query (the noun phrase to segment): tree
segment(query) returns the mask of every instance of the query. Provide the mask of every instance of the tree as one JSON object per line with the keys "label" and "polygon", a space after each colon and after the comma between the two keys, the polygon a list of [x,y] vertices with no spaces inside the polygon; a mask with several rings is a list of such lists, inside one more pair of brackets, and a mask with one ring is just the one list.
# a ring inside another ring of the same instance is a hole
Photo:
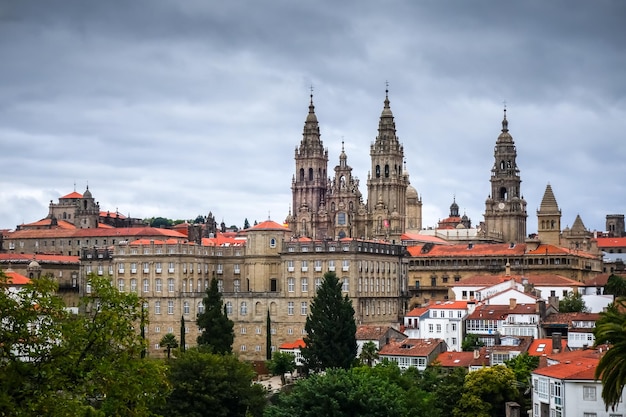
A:
{"label": "tree", "polygon": [[578,312],[589,312],[589,310],[586,306],[581,293],[570,292],[564,297],[559,302],[559,312],[563,313]]}
{"label": "tree", "polygon": [[519,393],[516,384],[515,376],[512,370],[502,365],[485,368],[469,373],[466,377],[463,387],[463,393],[453,412],[453,417],[491,417],[504,416],[505,402],[517,400]]}
{"label": "tree", "polygon": [[90,275],[91,296],[81,299],[80,308],[85,314],[75,315],[67,312],[61,300],[55,294],[56,284],[47,278],[35,279],[18,292],[9,292],[5,276],[0,271],[0,308],[2,312],[0,374],[0,409],[7,415],[24,416],[47,415],[88,415],[148,416],[150,404],[159,404],[167,389],[163,363],[140,358],[145,344],[137,329],[141,324],[141,304],[136,295],[120,293],[110,285],[109,278]]}
{"label": "tree", "polygon": [[247,218],[245,218],[244,223],[244,230],[250,228],[250,224]]}
{"label": "tree", "polygon": [[149,219],[149,223],[150,227],[159,228],[166,228],[171,227],[173,223],[172,220],[165,218],[161,217],[157,217],[155,218]]}
{"label": "tree", "polygon": [[377,346],[371,341],[367,341],[369,342],[364,343],[362,347],[360,356],[359,357],[362,363],[366,364],[370,367],[372,367],[374,361],[379,358]]}
{"label": "tree", "polygon": [[595,378],[603,381],[602,397],[607,409],[616,407],[621,400],[622,392],[626,383],[626,301],[619,299],[609,306],[605,312],[600,313],[600,319],[596,322],[596,326],[594,330],[595,342],[596,345],[607,343],[612,345],[601,358],[595,372]]}
{"label": "tree", "polygon": [[604,287],[604,294],[611,294],[615,296],[615,298],[622,297],[626,296],[626,280],[619,275],[611,274],[608,279],[606,284]]}
{"label": "tree", "polygon": [[181,341],[180,346],[183,353],[186,349],[186,325],[185,321],[184,316],[181,316],[180,335]]}
{"label": "tree", "polygon": [[167,358],[170,359],[171,357],[171,349],[174,349],[178,347],[178,342],[176,339],[175,335],[171,333],[167,333],[167,334],[163,336],[159,342],[160,346],[165,347],[167,351]]}
{"label": "tree", "polygon": [[367,370],[371,368],[356,368],[351,370],[337,369],[330,369],[324,374],[315,374],[296,383],[291,391],[279,394],[274,405],[269,406],[266,410],[265,417],[281,417],[294,416],[307,417],[330,416],[338,417],[347,416],[397,416],[402,417],[411,415],[406,405],[406,394],[400,387],[384,379],[379,379]]}
{"label": "tree", "polygon": [[340,368],[347,369],[351,367],[355,359],[357,350],[356,337],[356,324],[354,318],[354,310],[348,296],[342,297],[341,290],[341,285],[335,273],[331,271],[326,273],[317,294],[311,302],[310,311],[305,324],[305,330],[307,334],[304,338],[305,345],[302,349],[302,354],[306,369],[311,370],[323,370],[329,368]]}
{"label": "tree", "polygon": [[198,345],[214,353],[231,353],[234,339],[233,321],[228,318],[224,304],[223,306],[222,296],[218,288],[217,280],[213,278],[202,302],[205,310],[197,316],[197,323],[201,332],[197,339]]}
{"label": "tree", "polygon": [[202,215],[198,215],[192,222],[192,224],[204,224],[206,220],[204,216]]}
{"label": "tree", "polygon": [[473,350],[478,349],[483,346],[484,346],[484,343],[480,341],[478,334],[468,333],[464,339],[462,343],[461,347],[463,351],[475,351]]}
{"label": "tree", "polygon": [[273,354],[273,358],[267,362],[268,368],[273,375],[278,375],[281,377],[281,381],[282,385],[285,385],[285,373],[289,372],[293,372],[296,368],[295,358],[293,354],[284,352],[277,352]]}
{"label": "tree", "polygon": [[272,347],[271,326],[271,320],[269,308],[267,312],[266,323],[266,359],[271,361],[272,357],[272,352],[271,345]]}
{"label": "tree", "polygon": [[539,356],[531,356],[526,352],[505,361],[505,365],[513,371],[517,382],[518,389],[523,388],[523,392],[520,392],[520,397],[518,400],[523,410],[528,409],[532,407],[532,396],[530,395],[532,386],[531,379],[532,373],[539,365]]}
{"label": "tree", "polygon": [[174,417],[198,417],[209,415],[218,417],[261,416],[265,405],[265,390],[261,385],[252,383],[255,374],[251,365],[240,361],[233,355],[224,355],[202,352],[192,347],[171,362],[168,376],[172,387],[172,391],[165,401],[164,405],[155,409],[159,414]]}

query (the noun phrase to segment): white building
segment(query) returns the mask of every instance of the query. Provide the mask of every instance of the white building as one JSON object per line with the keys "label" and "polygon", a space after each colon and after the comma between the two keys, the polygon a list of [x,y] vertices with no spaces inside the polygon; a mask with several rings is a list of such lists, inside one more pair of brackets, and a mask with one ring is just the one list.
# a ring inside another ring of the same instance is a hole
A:
{"label": "white building", "polygon": [[438,302],[425,307],[415,308],[404,317],[404,332],[409,338],[424,339],[440,339],[444,340],[449,351],[460,351],[462,342],[465,335],[464,330],[464,322],[468,316],[469,312],[473,310],[474,303],[465,301],[448,301],[444,302]]}

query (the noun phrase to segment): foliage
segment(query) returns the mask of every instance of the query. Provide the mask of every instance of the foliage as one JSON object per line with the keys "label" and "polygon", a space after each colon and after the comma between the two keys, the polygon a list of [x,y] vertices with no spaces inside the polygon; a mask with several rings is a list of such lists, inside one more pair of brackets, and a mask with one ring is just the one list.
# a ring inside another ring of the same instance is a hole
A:
{"label": "foliage", "polygon": [[602,397],[607,409],[610,407],[616,407],[621,400],[622,392],[626,383],[626,301],[620,299],[610,305],[605,312],[600,313],[600,318],[596,323],[594,331],[596,341],[596,345],[607,343],[612,345],[601,358],[595,372],[595,377],[602,380],[603,388],[602,393]]}
{"label": "foliage", "polygon": [[168,228],[172,226],[174,222],[170,219],[165,218],[161,217],[154,217],[149,219],[148,219],[150,227],[159,228]]}
{"label": "foliage", "polygon": [[243,229],[248,229],[250,228],[250,224],[247,218],[245,218],[244,223]]}
{"label": "foliage", "polygon": [[265,405],[265,390],[261,385],[252,383],[255,374],[251,365],[240,361],[234,356],[229,354],[224,355],[202,352],[195,348],[191,348],[170,363],[169,379],[172,386],[172,390],[164,405],[156,410],[161,414],[173,417],[198,417],[209,415],[218,417],[261,416]]}
{"label": "foliage", "polygon": [[68,313],[60,299],[55,294],[55,284],[47,278],[35,279],[18,293],[7,292],[5,277],[0,271],[0,312],[2,310],[0,376],[0,408],[6,415],[25,416],[48,415],[87,415],[150,416],[149,405],[159,403],[167,389],[164,366],[159,362],[141,359],[144,343],[136,329],[142,325],[140,302],[136,295],[120,293],[111,286],[108,278],[89,276],[93,298],[83,298],[80,307],[86,314],[76,315]]}
{"label": "foliage", "polygon": [[372,367],[374,361],[379,358],[377,345],[371,341],[367,341],[369,342],[364,343],[361,350],[359,357],[362,363]]}
{"label": "foliage", "polygon": [[606,284],[604,287],[604,294],[611,294],[615,296],[615,298],[620,297],[626,296],[626,280],[618,275],[611,274],[608,279]]}
{"label": "foliage", "polygon": [[532,408],[532,396],[530,395],[532,386],[531,381],[532,372],[539,366],[539,356],[531,356],[526,352],[506,361],[505,360],[505,365],[513,371],[516,379],[518,388],[523,388],[523,390],[520,394],[518,401],[524,410]]}
{"label": "foliage", "polygon": [[342,297],[341,285],[335,273],[331,271],[326,273],[317,294],[311,302],[310,313],[306,320],[305,329],[307,334],[304,338],[305,346],[301,349],[306,369],[311,370],[323,370],[329,368],[340,368],[347,369],[351,367],[355,359],[357,350],[356,337],[356,324],[354,318],[354,310],[348,296]]}
{"label": "foliage", "polygon": [[266,323],[266,359],[271,361],[272,357],[272,350],[271,345],[272,347],[271,326],[271,320],[269,308],[267,312]]}
{"label": "foliage", "polygon": [[186,325],[185,321],[184,316],[181,316],[180,335],[181,340],[180,343],[181,350],[183,353],[186,349]]}
{"label": "foliage", "polygon": [[504,366],[499,365],[491,367],[485,368],[469,373],[465,378],[463,389],[463,393],[453,412],[453,417],[489,417],[504,416],[505,402],[517,400],[519,393],[516,384],[515,375],[512,370]]}
{"label": "foliage", "polygon": [[192,222],[192,224],[204,224],[206,220],[204,216],[202,215],[198,215]]}
{"label": "foliage", "polygon": [[589,312],[589,310],[586,306],[581,293],[570,292],[564,297],[559,302],[559,313],[582,312]]}
{"label": "foliage", "polygon": [[337,369],[330,369],[324,374],[315,374],[296,383],[291,392],[279,394],[276,403],[268,407],[264,415],[268,417],[280,417],[295,416],[306,417],[333,416],[337,417],[346,416],[415,416],[410,414],[406,404],[406,395],[399,386],[387,380],[377,378],[372,372],[368,372],[369,368],[356,368],[351,370]]}
{"label": "foliage", "polygon": [[[431,416],[438,416],[445,417],[452,416],[455,407],[462,397],[465,378],[468,373],[467,368],[459,367],[448,373],[444,373],[440,370],[440,377],[438,381],[431,391],[433,395],[432,400]],[[425,372],[432,371],[430,367]]]}
{"label": "foliage", "polygon": [[483,346],[484,346],[484,343],[479,340],[479,336],[477,334],[469,333],[468,333],[464,339],[462,343],[461,347],[463,351],[475,351],[473,350],[478,349]]}
{"label": "foliage", "polygon": [[273,354],[273,358],[267,362],[268,370],[274,375],[279,375],[281,378],[282,386],[286,383],[284,374],[287,372],[293,372],[296,368],[295,358],[293,354],[284,352],[277,352]]}
{"label": "foliage", "polygon": [[170,333],[168,333],[162,337],[159,343],[161,347],[165,347],[167,351],[167,358],[170,359],[171,355],[171,350],[176,348],[179,346],[176,338],[174,334]]}
{"label": "foliage", "polygon": [[197,323],[202,333],[197,337],[197,342],[199,346],[213,353],[231,353],[234,339],[234,322],[227,317],[225,306],[223,305],[222,296],[218,288],[217,280],[213,278],[202,302],[204,306],[204,311],[197,316]]}

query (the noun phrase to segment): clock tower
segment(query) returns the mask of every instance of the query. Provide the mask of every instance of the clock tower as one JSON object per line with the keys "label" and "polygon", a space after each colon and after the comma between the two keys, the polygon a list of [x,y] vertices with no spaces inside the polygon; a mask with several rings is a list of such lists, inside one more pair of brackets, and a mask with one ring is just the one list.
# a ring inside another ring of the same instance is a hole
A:
{"label": "clock tower", "polygon": [[516,148],[512,137],[509,132],[505,108],[501,132],[497,139],[494,151],[495,162],[491,171],[491,195],[486,199],[485,222],[485,232],[488,237],[505,242],[518,243],[524,243],[526,236],[526,222],[527,218],[526,203],[520,191],[521,178],[519,169],[516,162]]}

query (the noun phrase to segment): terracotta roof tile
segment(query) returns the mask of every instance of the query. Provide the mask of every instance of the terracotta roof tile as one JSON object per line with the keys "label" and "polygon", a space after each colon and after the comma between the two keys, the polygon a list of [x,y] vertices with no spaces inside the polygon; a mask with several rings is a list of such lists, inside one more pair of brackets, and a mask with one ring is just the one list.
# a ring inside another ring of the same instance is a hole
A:
{"label": "terracotta roof tile", "polygon": [[[528,354],[532,356],[541,356],[551,354],[553,349],[552,338],[547,338],[543,339],[535,339],[531,344],[528,350]],[[561,342],[561,352],[567,350],[567,339],[562,337]]]}
{"label": "terracotta roof tile", "polygon": [[289,231],[289,229],[285,226],[277,223],[271,220],[266,220],[246,230],[270,230]]}
{"label": "terracotta roof tile", "polygon": [[388,344],[382,347],[379,352],[379,356],[428,356],[444,342],[440,339],[418,339],[408,338],[402,341],[392,341]]}
{"label": "terracotta roof tile", "polygon": [[146,227],[134,227],[130,228],[108,228],[70,229],[50,229],[28,230],[18,230],[9,234],[8,239],[20,239],[37,238],[41,239],[50,238],[83,238],[110,237],[114,238],[127,237],[145,238],[146,237],[176,237],[186,239],[185,235],[170,229]]}
{"label": "terracotta roof tile", "polygon": [[4,272],[7,277],[7,281],[9,284],[18,285],[25,285],[31,282],[31,280],[27,277],[16,272],[11,270],[8,270]]}
{"label": "terracotta roof tile", "polygon": [[[41,254],[37,254],[35,258],[39,263],[58,263],[79,264],[79,256],[57,255]],[[0,253],[0,262],[5,263],[30,263],[33,259],[33,254],[4,253]]]}
{"label": "terracotta roof tile", "polygon": [[597,244],[600,249],[604,248],[619,247],[626,247],[626,237],[599,237],[595,240],[597,240]]}
{"label": "terracotta roof tile", "polygon": [[463,351],[459,352],[443,352],[437,357],[436,361],[440,366],[445,367],[463,367],[468,368],[472,363],[474,359],[474,352],[466,352]]}
{"label": "terracotta roof tile", "polygon": [[78,199],[83,198],[83,195],[75,191],[71,193],[59,198],[59,200],[64,199]]}
{"label": "terracotta roof tile", "polygon": [[556,313],[548,315],[543,321],[544,324],[566,324],[571,327],[573,321],[597,321],[600,317],[600,313],[590,313],[574,312],[572,313]]}
{"label": "terracotta roof tile", "polygon": [[486,287],[512,280],[521,285],[525,279],[530,284],[537,286],[567,286],[578,287],[583,285],[579,282],[557,274],[529,274],[527,275],[475,275],[466,277],[454,285],[459,286],[471,286]]}
{"label": "terracotta roof tile", "polygon": [[304,343],[303,339],[299,339],[293,342],[286,342],[280,345],[279,348],[280,349],[290,350],[295,349],[303,348],[305,345],[305,341]]}

